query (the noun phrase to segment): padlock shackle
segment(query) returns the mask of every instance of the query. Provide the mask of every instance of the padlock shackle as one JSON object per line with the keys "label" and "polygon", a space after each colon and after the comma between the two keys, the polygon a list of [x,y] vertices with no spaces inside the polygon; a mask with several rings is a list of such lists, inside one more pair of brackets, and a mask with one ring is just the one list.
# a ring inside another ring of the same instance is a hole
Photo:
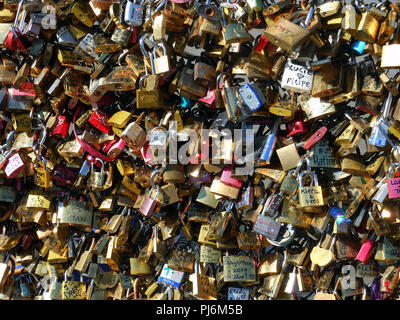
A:
{"label": "padlock shackle", "polygon": [[303,178],[306,174],[307,175],[313,178],[313,181],[314,185],[312,186],[319,186],[319,185],[316,173],[312,171],[302,171],[298,177],[299,185],[300,188],[304,187],[303,184]]}
{"label": "padlock shackle", "polygon": [[314,4],[312,3],[309,10],[305,20],[304,25],[307,27],[309,24],[311,20],[314,13]]}
{"label": "padlock shackle", "polygon": [[216,77],[216,81],[217,89],[219,89],[220,85],[221,78],[222,79],[227,75],[225,74],[227,73],[223,72],[221,73]]}
{"label": "padlock shackle", "polygon": [[156,188],[157,187],[154,181],[154,177],[162,170],[154,170],[151,175],[150,178],[150,182],[152,186],[152,188]]}
{"label": "padlock shackle", "polygon": [[14,130],[10,132],[7,137],[6,140],[7,151],[11,151],[11,147],[12,141],[11,143],[13,136],[14,138],[15,132],[16,134],[15,130]]}
{"label": "padlock shackle", "polygon": [[150,37],[150,33],[144,33],[139,40],[139,45],[142,53],[145,58],[147,58],[149,57],[149,53],[145,48],[145,44],[144,42],[147,37]]}
{"label": "padlock shackle", "polygon": [[13,25],[10,27],[14,27],[18,29],[17,26],[16,27],[18,21],[22,6],[24,2],[24,0],[20,0],[17,11]]}
{"label": "padlock shackle", "polygon": [[157,12],[162,9],[165,5],[167,1],[168,0],[163,0],[157,7],[155,10]]}
{"label": "padlock shackle", "polygon": [[396,162],[394,163],[389,167],[388,172],[389,178],[392,179],[392,170],[397,167],[398,170],[400,167],[400,162]]}
{"label": "padlock shackle", "polygon": [[139,89],[143,89],[144,88],[144,84],[143,83],[145,79],[145,78],[149,76],[149,74],[146,74],[142,76],[139,80]]}
{"label": "padlock shackle", "polygon": [[156,74],[155,70],[154,57],[153,53],[151,51],[149,54],[151,66],[152,71],[152,75],[155,75]]}
{"label": "padlock shackle", "polygon": [[[165,45],[162,41],[158,42],[154,42],[155,46],[154,44],[153,51],[153,59],[157,57],[156,49],[160,47],[164,50],[163,51],[164,56],[167,56],[167,49]],[[156,48],[156,45],[158,47]]]}

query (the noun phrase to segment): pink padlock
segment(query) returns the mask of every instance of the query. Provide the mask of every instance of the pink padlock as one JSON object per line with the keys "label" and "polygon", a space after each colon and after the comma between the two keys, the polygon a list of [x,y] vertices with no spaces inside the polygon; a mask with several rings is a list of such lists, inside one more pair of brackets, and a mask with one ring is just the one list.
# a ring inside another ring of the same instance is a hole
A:
{"label": "pink padlock", "polygon": [[125,146],[125,142],[121,139],[118,140],[118,141],[111,146],[107,152],[107,156],[111,158],[114,158],[118,156],[123,150]]}
{"label": "pink padlock", "polygon": [[207,95],[197,100],[205,104],[209,107],[211,108],[215,108],[215,101],[216,99],[215,94],[215,90],[208,90]]}
{"label": "pink padlock", "polygon": [[400,165],[400,163],[399,162],[395,162],[397,163],[394,163],[390,166],[388,171],[389,177],[387,180],[388,188],[388,197],[391,199],[400,198],[400,177],[394,178],[392,176],[392,171],[395,167],[399,167]]}
{"label": "pink padlock", "polygon": [[18,153],[16,153],[9,158],[7,163],[5,167],[5,172],[8,179],[12,178],[22,171],[25,167],[25,165]]}
{"label": "pink padlock", "polygon": [[240,189],[243,183],[244,182],[233,178],[232,179],[231,173],[232,175],[232,168],[229,164],[228,166],[225,166],[221,175],[220,182],[221,182],[227,185],[235,188]]}
{"label": "pink padlock", "polygon": [[373,235],[369,238],[365,240],[357,255],[356,259],[364,264],[367,264],[373,251],[375,245],[376,235],[374,232]]}

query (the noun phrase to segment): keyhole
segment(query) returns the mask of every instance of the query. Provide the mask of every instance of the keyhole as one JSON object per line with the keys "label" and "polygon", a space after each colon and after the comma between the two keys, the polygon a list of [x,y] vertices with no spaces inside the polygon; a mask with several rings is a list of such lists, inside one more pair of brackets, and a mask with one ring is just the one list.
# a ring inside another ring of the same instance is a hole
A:
{"label": "keyhole", "polygon": [[209,17],[211,17],[215,14],[215,10],[212,8],[206,8],[205,10],[205,14]]}

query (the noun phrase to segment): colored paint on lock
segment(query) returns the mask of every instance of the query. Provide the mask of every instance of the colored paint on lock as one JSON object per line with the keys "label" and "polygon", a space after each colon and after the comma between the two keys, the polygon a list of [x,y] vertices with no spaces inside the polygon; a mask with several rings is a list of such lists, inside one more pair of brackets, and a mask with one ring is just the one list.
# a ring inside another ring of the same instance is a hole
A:
{"label": "colored paint on lock", "polygon": [[352,222],[350,218],[345,217],[345,211],[341,208],[335,206],[331,208],[330,207],[329,213],[338,224],[341,225],[351,224]]}

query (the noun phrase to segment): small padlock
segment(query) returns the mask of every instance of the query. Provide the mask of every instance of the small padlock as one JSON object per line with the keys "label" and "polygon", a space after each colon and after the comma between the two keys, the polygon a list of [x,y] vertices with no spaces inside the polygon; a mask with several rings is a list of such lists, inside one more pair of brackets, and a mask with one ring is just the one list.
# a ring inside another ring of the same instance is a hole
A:
{"label": "small padlock", "polygon": [[[159,170],[155,170],[151,175],[150,177],[150,181],[152,186],[152,189],[150,190],[148,195],[146,195],[140,208],[139,211],[141,213],[146,217],[150,217],[152,215],[158,204],[157,198],[160,192],[160,186],[157,185],[157,188],[154,181],[154,177],[161,171]],[[155,198],[151,198],[151,193],[153,188],[156,188],[156,193],[154,197]]]}

